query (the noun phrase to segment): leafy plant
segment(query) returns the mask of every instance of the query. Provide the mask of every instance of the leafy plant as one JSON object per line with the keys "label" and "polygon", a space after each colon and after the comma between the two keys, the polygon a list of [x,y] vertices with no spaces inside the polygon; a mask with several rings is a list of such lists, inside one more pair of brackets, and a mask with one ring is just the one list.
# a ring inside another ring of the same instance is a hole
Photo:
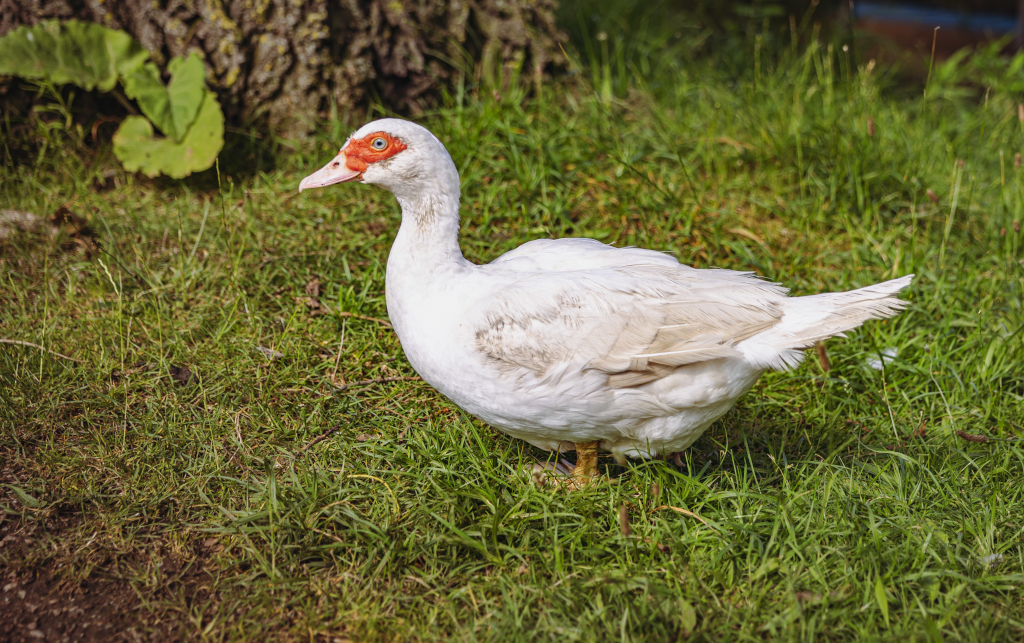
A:
{"label": "leafy plant", "polygon": [[193,55],[188,58],[177,57],[171,60],[168,69],[172,81],[164,87],[158,68],[152,63],[141,65],[125,76],[123,81],[126,95],[137,100],[144,113],[155,126],[178,142],[185,137],[189,127],[195,119],[205,94],[205,69],[199,56]]}
{"label": "leafy plant", "polygon": [[74,21],[61,24],[55,21],[44,21],[33,27],[21,26],[0,39],[0,74],[13,75],[34,79],[45,79],[57,85],[73,84],[90,91],[94,89],[104,92],[112,90],[119,77],[140,65],[149,57],[139,43],[123,32],[105,28],[99,25]]}
{"label": "leafy plant", "polygon": [[[161,173],[177,179],[210,167],[223,145],[223,115],[214,95],[206,87],[204,66],[199,56],[174,57],[169,64],[170,83],[164,85],[159,68],[148,60],[148,54],[139,43],[123,32],[90,23],[45,21],[31,28],[22,26],[0,39],[0,73],[41,80],[55,85],[74,84],[87,90],[112,91],[119,80],[126,96],[137,102],[144,116],[128,116],[114,135],[114,152],[125,168],[153,177]],[[154,127],[166,136],[155,136]]]}
{"label": "leafy plant", "polygon": [[141,116],[128,116],[114,135],[114,152],[128,171],[139,171],[151,177],[161,173],[177,178],[208,168],[212,165],[223,144],[222,129],[223,118],[217,100],[211,92],[204,92],[193,123],[179,142],[171,138],[155,137],[151,121]]}

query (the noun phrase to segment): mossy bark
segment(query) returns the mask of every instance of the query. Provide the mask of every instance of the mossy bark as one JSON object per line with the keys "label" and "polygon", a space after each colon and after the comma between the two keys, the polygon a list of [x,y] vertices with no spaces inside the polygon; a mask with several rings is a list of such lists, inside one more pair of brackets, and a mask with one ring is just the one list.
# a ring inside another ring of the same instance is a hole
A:
{"label": "mossy bark", "polygon": [[553,63],[563,62],[558,42],[562,37],[554,23],[555,0],[313,0],[0,0],[0,36],[21,24],[34,24],[40,20],[77,18],[125,30],[142,43],[158,63],[193,51],[201,53],[207,65],[209,84],[217,91],[229,122],[242,123],[261,117],[284,137],[306,133],[317,116],[329,114],[334,104],[342,114],[378,97],[389,109],[412,114],[423,108],[430,96],[459,71],[494,81],[500,72],[521,66],[523,75],[539,75]]}

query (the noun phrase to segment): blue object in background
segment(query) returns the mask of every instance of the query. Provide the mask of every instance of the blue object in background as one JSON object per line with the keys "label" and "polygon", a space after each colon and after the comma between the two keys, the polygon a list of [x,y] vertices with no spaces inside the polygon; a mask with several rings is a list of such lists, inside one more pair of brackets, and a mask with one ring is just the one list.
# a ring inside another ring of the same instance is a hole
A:
{"label": "blue object in background", "polygon": [[853,2],[853,14],[855,20],[874,20],[888,22],[916,23],[933,27],[953,28],[962,30],[1003,34],[1017,31],[1018,25],[1016,18],[1002,15],[982,13],[968,14],[942,9],[934,9],[910,5],[890,5],[873,2]]}

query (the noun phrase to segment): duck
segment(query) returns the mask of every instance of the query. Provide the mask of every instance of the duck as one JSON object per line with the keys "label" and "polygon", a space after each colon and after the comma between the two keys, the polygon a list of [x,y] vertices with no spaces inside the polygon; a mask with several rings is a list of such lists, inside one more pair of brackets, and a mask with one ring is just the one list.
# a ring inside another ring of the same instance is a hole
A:
{"label": "duck", "polygon": [[444,144],[427,129],[406,119],[384,118],[368,123],[352,134],[329,164],[301,180],[299,191],[353,181],[379,186],[393,193],[401,209],[401,222],[387,259],[385,282],[387,314],[410,364],[422,379],[468,413],[512,436],[547,451],[577,452],[570,478],[584,485],[598,477],[598,451],[607,451],[618,459],[659,457],[684,451],[751,388],[765,371],[793,369],[800,363],[806,349],[827,338],[840,337],[868,321],[893,317],[909,304],[896,295],[911,284],[913,274],[849,291],[790,297],[786,288],[749,272],[686,266],[665,251],[608,245],[590,238],[537,239],[526,243],[481,266],[466,259],[459,246],[461,185],[458,170]]}

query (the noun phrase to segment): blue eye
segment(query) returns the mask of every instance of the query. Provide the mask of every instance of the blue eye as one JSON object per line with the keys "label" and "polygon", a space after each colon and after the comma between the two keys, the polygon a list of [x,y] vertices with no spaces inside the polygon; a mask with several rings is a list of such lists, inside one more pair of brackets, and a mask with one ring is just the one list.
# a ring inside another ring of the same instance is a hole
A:
{"label": "blue eye", "polygon": [[378,137],[371,142],[371,146],[376,150],[384,150],[387,146],[387,142],[384,138]]}

